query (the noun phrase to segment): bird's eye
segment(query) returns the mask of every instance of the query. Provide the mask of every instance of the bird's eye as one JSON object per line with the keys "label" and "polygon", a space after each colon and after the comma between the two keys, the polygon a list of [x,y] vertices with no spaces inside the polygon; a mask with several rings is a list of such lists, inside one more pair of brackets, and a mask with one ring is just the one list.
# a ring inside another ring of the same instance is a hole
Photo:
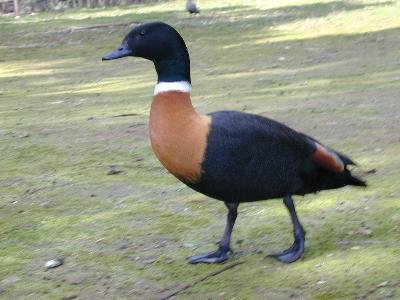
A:
{"label": "bird's eye", "polygon": [[139,35],[140,33],[140,36],[144,36],[146,34],[145,30],[141,30],[143,31],[140,31]]}

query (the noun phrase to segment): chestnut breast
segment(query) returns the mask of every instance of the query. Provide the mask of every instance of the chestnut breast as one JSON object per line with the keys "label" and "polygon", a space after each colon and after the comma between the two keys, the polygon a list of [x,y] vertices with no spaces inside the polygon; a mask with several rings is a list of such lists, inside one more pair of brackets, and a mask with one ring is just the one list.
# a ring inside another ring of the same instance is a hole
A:
{"label": "chestnut breast", "polygon": [[198,114],[192,106],[189,93],[171,91],[158,94],[153,97],[150,114],[150,122],[149,126],[151,143],[153,150],[160,161],[166,169],[182,181],[194,183],[200,179],[202,171],[201,166],[206,151],[207,139],[210,128],[211,118],[207,116]]}

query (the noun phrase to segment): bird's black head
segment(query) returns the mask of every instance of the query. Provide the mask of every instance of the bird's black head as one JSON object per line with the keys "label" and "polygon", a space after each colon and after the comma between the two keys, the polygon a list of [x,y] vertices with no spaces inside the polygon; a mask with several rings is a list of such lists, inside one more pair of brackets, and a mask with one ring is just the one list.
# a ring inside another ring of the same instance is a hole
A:
{"label": "bird's black head", "polygon": [[182,38],[174,28],[167,24],[160,22],[153,22],[151,23],[145,23],[136,27],[126,35],[120,47],[116,50],[105,55],[101,60],[111,60],[128,56],[141,57],[153,61],[158,75],[158,82],[186,81],[190,82],[190,62],[188,52],[185,44]]}

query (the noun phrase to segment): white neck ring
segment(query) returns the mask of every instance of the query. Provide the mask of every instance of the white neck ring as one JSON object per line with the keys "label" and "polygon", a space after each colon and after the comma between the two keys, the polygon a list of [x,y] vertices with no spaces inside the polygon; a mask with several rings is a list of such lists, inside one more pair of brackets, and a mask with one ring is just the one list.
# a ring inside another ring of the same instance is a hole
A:
{"label": "white neck ring", "polygon": [[158,94],[168,92],[175,91],[187,93],[191,93],[192,89],[192,88],[191,84],[187,81],[178,81],[174,82],[158,82],[155,87],[154,92],[154,96]]}

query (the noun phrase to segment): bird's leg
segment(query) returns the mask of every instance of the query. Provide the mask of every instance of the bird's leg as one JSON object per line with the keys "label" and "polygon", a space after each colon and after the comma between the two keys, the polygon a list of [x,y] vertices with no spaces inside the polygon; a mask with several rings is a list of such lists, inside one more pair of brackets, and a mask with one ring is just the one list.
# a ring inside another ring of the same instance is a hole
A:
{"label": "bird's leg", "polygon": [[294,241],[293,245],[289,248],[283,251],[278,253],[270,254],[269,256],[273,257],[285,263],[289,263],[293,262],[297,260],[301,257],[304,252],[305,240],[305,232],[303,228],[298,219],[292,197],[290,196],[286,196],[283,201],[289,212],[293,226]]}
{"label": "bird's leg", "polygon": [[228,259],[228,253],[230,249],[230,245],[231,235],[237,215],[237,210],[239,203],[232,203],[224,202],[228,209],[227,221],[224,233],[219,243],[219,248],[213,252],[200,254],[189,257],[188,259],[190,264],[205,263],[219,263],[223,262]]}

